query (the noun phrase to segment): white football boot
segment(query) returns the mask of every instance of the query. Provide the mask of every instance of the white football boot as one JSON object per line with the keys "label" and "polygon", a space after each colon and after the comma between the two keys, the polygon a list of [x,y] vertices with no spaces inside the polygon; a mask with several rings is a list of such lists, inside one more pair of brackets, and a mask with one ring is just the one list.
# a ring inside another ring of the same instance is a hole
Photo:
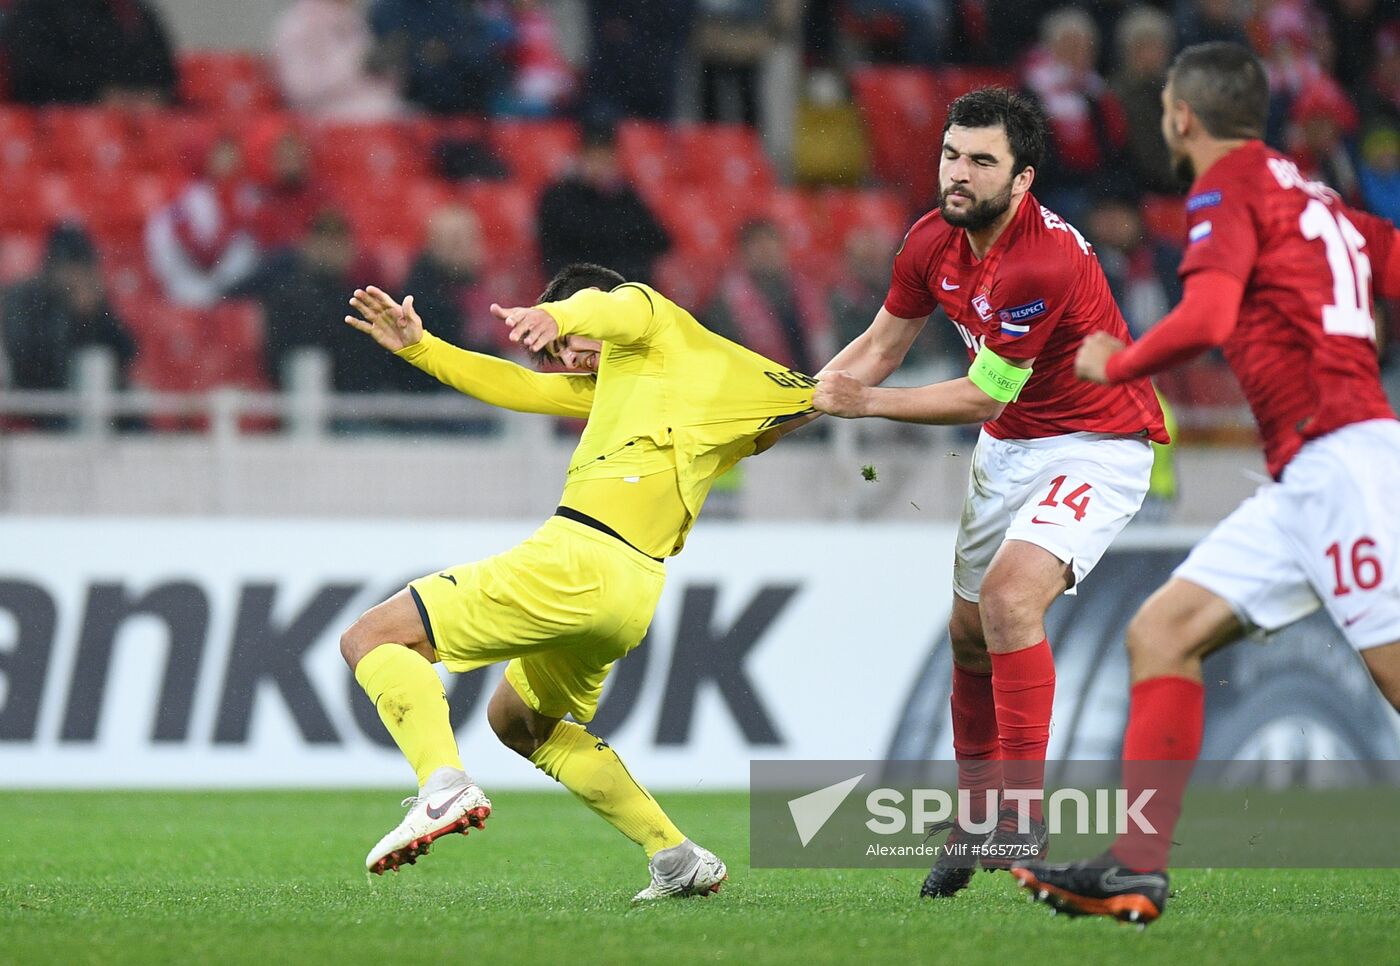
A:
{"label": "white football boot", "polygon": [[432,842],[443,835],[459,832],[465,835],[472,828],[482,829],[491,811],[491,802],[465,772],[454,768],[440,768],[432,774],[417,796],[405,799],[401,804],[410,810],[401,823],[384,837],[369,853],[366,859],[367,871],[376,874],[398,870],[399,866],[415,863],[418,856],[426,854]]}
{"label": "white football boot", "polygon": [[665,898],[683,898],[717,893],[727,877],[727,870],[723,862],[714,854],[686,839],[682,844],[655,853],[649,864],[651,883],[634,897],[633,903]]}

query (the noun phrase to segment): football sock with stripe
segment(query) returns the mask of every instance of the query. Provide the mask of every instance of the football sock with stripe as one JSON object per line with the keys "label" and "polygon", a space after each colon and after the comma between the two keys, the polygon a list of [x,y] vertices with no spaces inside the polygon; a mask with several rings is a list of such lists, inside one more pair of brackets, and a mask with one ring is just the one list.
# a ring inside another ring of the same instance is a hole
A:
{"label": "football sock with stripe", "polygon": [[619,757],[607,743],[574,722],[560,721],[547,739],[529,758],[536,767],[563,785],[588,807],[645,850],[649,858],[661,850],[681,844],[686,839],[648,792],[637,783]]}
{"label": "football sock with stripe", "polygon": [[[1053,656],[1047,639],[1033,646],[1009,653],[990,653],[993,671],[991,680],[995,703],[1005,789],[1043,789],[1044,767],[1055,688],[1055,672]],[[1042,801],[1030,801],[1029,813],[1038,822],[1042,817]]]}
{"label": "football sock with stripe", "polygon": [[444,688],[434,668],[420,653],[399,644],[386,642],[362,657],[355,668],[355,678],[373,702],[386,728],[416,773],[420,789],[436,769],[446,767],[463,769],[450,719]]}
{"label": "football sock with stripe", "polygon": [[1178,676],[1163,675],[1138,682],[1131,689],[1130,710],[1123,748],[1123,781],[1129,804],[1136,802],[1143,793],[1152,792],[1141,812],[1156,833],[1146,833],[1132,826],[1113,843],[1112,851],[1127,867],[1137,870],[1155,870],[1165,868],[1189,775],[1202,746],[1204,720],[1204,686],[1200,681]]}
{"label": "football sock with stripe", "polygon": [[997,718],[991,674],[972,671],[954,664],[953,671],[951,709],[953,745],[958,763],[959,790],[968,794],[968,808],[963,817],[974,823],[984,822],[987,811],[987,791],[1000,789],[1001,779]]}

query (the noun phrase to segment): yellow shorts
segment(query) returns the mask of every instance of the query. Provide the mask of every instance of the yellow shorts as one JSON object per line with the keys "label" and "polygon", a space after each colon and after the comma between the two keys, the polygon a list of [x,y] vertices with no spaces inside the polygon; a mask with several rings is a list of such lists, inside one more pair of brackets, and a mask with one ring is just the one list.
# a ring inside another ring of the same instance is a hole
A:
{"label": "yellow shorts", "polygon": [[439,659],[452,671],[463,672],[507,660],[506,677],[529,707],[552,718],[570,714],[581,723],[592,719],[610,666],[642,640],[651,621],[664,584],[665,566],[614,538],[576,521],[554,516],[516,548],[478,562],[462,565],[412,581],[409,588]]}

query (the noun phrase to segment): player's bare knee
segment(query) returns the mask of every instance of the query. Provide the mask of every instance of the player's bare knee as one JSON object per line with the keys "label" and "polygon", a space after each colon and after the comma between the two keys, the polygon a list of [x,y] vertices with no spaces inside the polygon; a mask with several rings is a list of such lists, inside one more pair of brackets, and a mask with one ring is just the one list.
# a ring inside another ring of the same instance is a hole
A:
{"label": "player's bare knee", "polygon": [[950,640],[953,662],[958,666],[967,670],[977,672],[990,672],[990,660],[985,643],[980,634],[957,633],[950,626]]}
{"label": "player's bare knee", "polygon": [[[500,742],[507,748],[528,759],[536,752],[543,741],[532,733],[528,712],[522,715],[518,700],[512,701],[498,689],[488,704],[487,711],[488,724]],[[502,687],[509,687],[508,682],[502,681]]]}
{"label": "player's bare knee", "polygon": [[1153,607],[1150,600],[1130,621],[1126,635],[1127,652],[1136,677],[1182,673],[1198,659],[1203,645],[1192,631],[1189,621],[1174,620],[1159,607]]}
{"label": "player's bare knee", "polygon": [[495,735],[504,746],[519,755],[528,759],[537,751],[540,744],[529,732],[524,722],[518,719],[501,716],[491,716],[488,712],[488,720]]}
{"label": "player's bare knee", "polygon": [[340,638],[340,653],[352,671],[359,662],[376,644],[370,643],[366,630],[366,615],[362,615],[343,632]]}
{"label": "player's bare knee", "polygon": [[995,650],[997,639],[1018,640],[1039,629],[1044,619],[1044,610],[1036,596],[1016,586],[1011,581],[994,581],[984,585],[979,606],[984,635],[990,646]]}
{"label": "player's bare knee", "polygon": [[981,622],[974,605],[969,604],[965,607],[955,604],[949,623],[948,630],[953,660],[956,665],[970,671],[990,672],[990,661],[982,631]]}

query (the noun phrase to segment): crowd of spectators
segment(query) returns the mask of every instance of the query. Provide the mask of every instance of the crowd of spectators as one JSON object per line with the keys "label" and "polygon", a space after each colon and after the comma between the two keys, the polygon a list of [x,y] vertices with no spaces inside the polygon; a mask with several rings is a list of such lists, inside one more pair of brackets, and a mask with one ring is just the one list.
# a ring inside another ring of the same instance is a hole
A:
{"label": "crowd of spectators", "polygon": [[[284,386],[289,354],[309,345],[326,350],[336,390],[424,390],[425,383],[339,323],[347,291],[374,278],[412,293],[436,330],[476,350],[508,351],[485,309],[493,300],[528,300],[542,279],[567,261],[594,260],[665,288],[715,328],[790,366],[811,371],[866,325],[881,303],[898,234],[932,203],[933,148],[947,98],[985,79],[1013,84],[1039,100],[1051,127],[1050,153],[1033,190],[1092,240],[1131,329],[1142,333],[1177,299],[1178,186],[1159,132],[1160,91],[1173,54],[1186,44],[1222,38],[1251,44],[1267,65],[1272,90],[1268,140],[1353,203],[1400,219],[1400,0],[1089,0],[1080,4],[990,0],[293,0],[270,27],[270,46],[216,82],[197,55],[178,55],[149,0],[0,0],[0,169],[47,149],[42,134],[72,115],[76,128],[148,132],[142,150],[178,160],[130,183],[151,184],[136,231],[116,231],[69,204],[23,245],[0,238],[0,281],[13,285],[0,304],[0,386],[52,389],[69,381],[71,351],[89,343],[113,348],[128,379],[141,382],[140,359],[166,317],[188,327],[228,303],[260,307],[246,386]],[[858,114],[866,145],[838,153],[822,184],[791,184],[757,146],[789,101],[768,101],[782,52],[796,68],[798,100],[820,89],[824,110],[798,113],[797,119]],[[914,347],[911,364],[930,367],[960,351],[936,322]],[[117,183],[126,171],[99,146],[91,164]],[[685,140],[691,130],[711,131],[711,140]],[[566,23],[585,33],[565,45]]]}

